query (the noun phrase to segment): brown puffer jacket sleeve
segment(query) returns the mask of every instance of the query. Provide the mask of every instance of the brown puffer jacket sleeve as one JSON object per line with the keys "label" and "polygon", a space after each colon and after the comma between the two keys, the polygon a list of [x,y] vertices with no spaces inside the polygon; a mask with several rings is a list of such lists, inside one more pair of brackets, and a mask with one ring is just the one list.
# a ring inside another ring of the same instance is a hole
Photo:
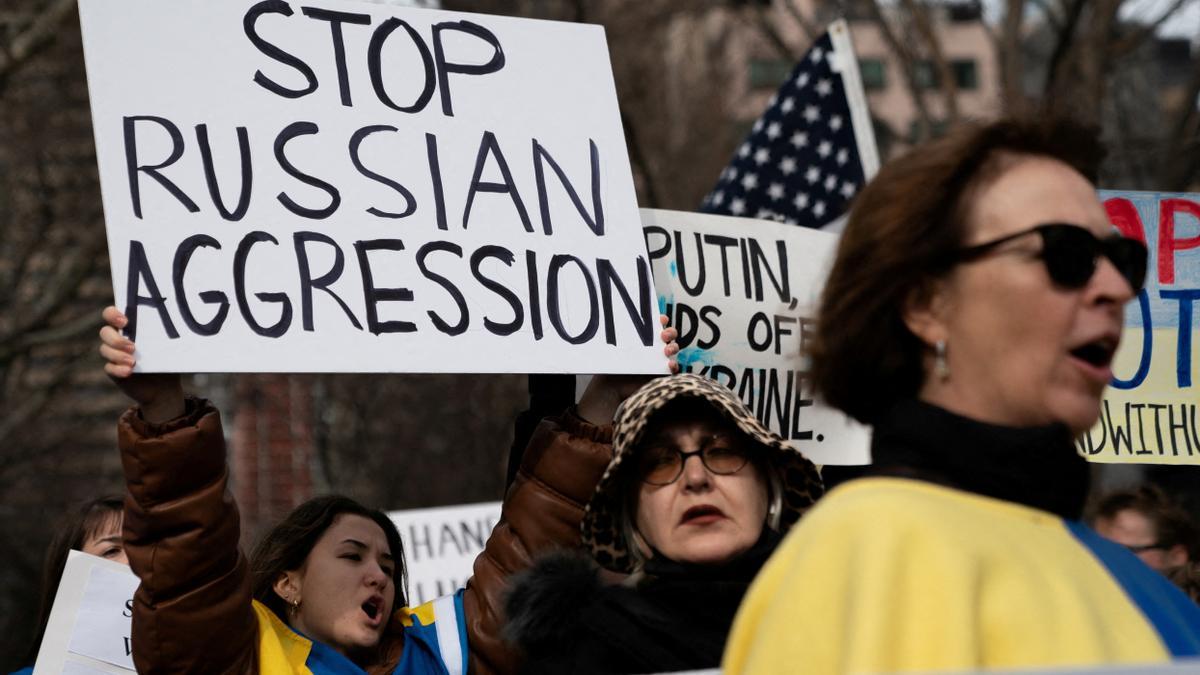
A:
{"label": "brown puffer jacket sleeve", "polygon": [[224,439],[218,411],[205,400],[189,399],[186,415],[158,426],[145,422],[136,408],[128,410],[119,420],[118,439],[128,491],[125,500],[124,543],[131,567],[141,581],[135,596],[132,633],[133,657],[138,673],[254,673],[257,669],[257,624],[251,605],[251,591],[247,563],[239,548],[239,515],[228,491]]}
{"label": "brown puffer jacket sleeve", "polygon": [[530,566],[531,560],[552,549],[579,546],[583,510],[611,457],[612,427],[595,427],[569,412],[562,416],[543,420],[532,436],[517,476],[506,494],[500,520],[474,564],[473,576],[467,585],[464,600],[472,673],[514,673],[518,666],[516,652],[502,639],[504,595],[510,576]]}

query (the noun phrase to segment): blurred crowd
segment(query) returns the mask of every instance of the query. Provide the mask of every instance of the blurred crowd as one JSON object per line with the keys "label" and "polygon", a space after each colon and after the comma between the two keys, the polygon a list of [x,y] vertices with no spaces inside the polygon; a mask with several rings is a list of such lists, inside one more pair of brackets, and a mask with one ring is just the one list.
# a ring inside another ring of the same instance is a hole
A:
{"label": "blurred crowd", "polygon": [[[396,528],[382,512],[340,496],[317,497],[288,514],[248,554],[239,548],[239,516],[229,492],[224,432],[214,404],[184,393],[179,376],[134,374],[136,346],[121,333],[127,318],[115,308],[105,309],[100,349],[106,371],[135,404],[117,423],[127,493],[84,505],[47,554],[45,585],[49,603],[69,548],[128,562],[141,583],[133,602],[133,659],[140,672],[255,673],[652,673],[719,667],[730,673],[932,671],[1157,662],[1200,656],[1196,524],[1153,485],[1101,496],[1085,514],[1091,472],[1073,440],[1095,424],[1123,326],[1123,308],[1144,285],[1146,245],[1113,232],[1093,184],[1102,150],[1094,130],[1064,119],[1007,120],[961,128],[886,165],[856,198],[822,296],[811,354],[815,391],[825,402],[872,428],[871,465],[827,490],[818,467],[767,427],[726,387],[696,375],[594,377],[579,401],[530,425],[496,525],[464,589],[417,607],[407,600],[404,552]],[[663,325],[663,358],[676,370],[677,332]]]}

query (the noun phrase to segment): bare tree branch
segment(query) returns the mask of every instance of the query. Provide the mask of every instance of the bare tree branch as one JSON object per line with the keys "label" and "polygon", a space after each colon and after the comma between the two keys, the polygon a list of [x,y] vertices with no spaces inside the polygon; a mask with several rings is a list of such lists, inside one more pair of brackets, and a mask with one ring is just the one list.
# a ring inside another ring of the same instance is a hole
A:
{"label": "bare tree branch", "polygon": [[1111,70],[1112,56],[1110,47],[1117,23],[1117,15],[1123,0],[1092,0],[1089,5],[1087,28],[1082,34],[1078,51],[1074,60],[1079,79],[1074,96],[1060,98],[1061,103],[1069,103],[1071,113],[1086,121],[1099,121]]}
{"label": "bare tree branch", "polygon": [[1184,90],[1183,99],[1179,109],[1167,124],[1168,134],[1162,147],[1170,149],[1160,179],[1160,188],[1165,190],[1180,191],[1187,189],[1189,185],[1200,173],[1200,110],[1197,105],[1200,100],[1200,59],[1193,64],[1192,73]]}
{"label": "bare tree branch", "polygon": [[643,151],[638,135],[630,117],[622,111],[621,118],[632,165],[640,172],[643,180],[642,184],[645,203],[642,205],[647,208],[658,208],[660,203],[657,188],[652,169],[649,164]]}
{"label": "bare tree branch", "polygon": [[792,0],[780,0],[780,3],[791,18],[798,24],[805,35],[806,39],[810,43],[815,40],[822,31],[820,27],[808,20],[803,14],[799,6]]}
{"label": "bare tree branch", "polygon": [[[6,408],[5,415],[0,420],[0,447],[10,447],[11,436],[17,431],[25,427],[29,421],[41,414],[57,393],[72,377],[77,367],[87,355],[82,355],[60,363],[50,374],[45,382],[36,387],[32,387],[21,396],[15,398]],[[21,453],[6,452],[3,456],[5,468],[11,467],[21,459]]]}
{"label": "bare tree branch", "polygon": [[96,310],[89,310],[73,318],[56,324],[37,331],[25,332],[10,340],[6,340],[0,350],[0,364],[8,361],[23,352],[31,348],[51,343],[75,339],[99,329],[102,323]]}
{"label": "bare tree branch", "polygon": [[756,27],[779,56],[789,62],[797,61],[797,56],[792,48],[783,38],[777,28],[774,20],[769,14],[769,7],[761,5],[756,5],[753,10],[754,23]]}
{"label": "bare tree branch", "polygon": [[1075,33],[1087,0],[1069,0],[1070,2],[1064,19],[1059,25],[1054,49],[1046,66],[1043,95],[1048,98],[1058,83],[1059,72],[1065,59],[1071,52],[1075,39]]}
{"label": "bare tree branch", "polygon": [[1118,57],[1124,56],[1135,50],[1149,38],[1153,36],[1162,25],[1173,16],[1184,6],[1195,0],[1175,0],[1158,18],[1149,23],[1145,24],[1113,43],[1110,49],[1112,54]]}
{"label": "bare tree branch", "polygon": [[957,83],[952,69],[949,62],[946,58],[940,42],[934,30],[930,16],[923,5],[913,0],[902,0],[903,4],[909,12],[917,32],[926,44],[936,69],[945,105],[946,120],[951,123],[957,122],[959,118],[957,99]]}
{"label": "bare tree branch", "polygon": [[931,134],[933,123],[923,94],[915,78],[915,68],[916,58],[908,48],[896,35],[883,13],[878,0],[870,0],[864,4],[873,21],[878,27],[890,48],[900,61],[901,70],[904,81],[918,114],[918,121],[921,128],[921,135],[926,138]]}
{"label": "bare tree branch", "polygon": [[1058,10],[1051,6],[1048,0],[1030,0],[1032,4],[1042,11],[1042,14],[1046,22],[1055,33],[1061,34],[1065,22],[1065,18],[1059,15]]}
{"label": "bare tree branch", "polygon": [[0,96],[2,96],[8,79],[19,67],[42,49],[52,43],[62,22],[74,12],[77,0],[53,0],[40,11],[27,28],[20,33],[12,40],[7,49],[0,50]]}
{"label": "bare tree branch", "polygon": [[1002,37],[997,43],[998,55],[997,61],[1001,66],[1001,88],[1003,101],[1008,113],[1017,114],[1028,112],[1030,105],[1023,86],[1024,61],[1021,42],[1022,38],[1021,30],[1025,8],[1025,0],[1008,0],[1004,21]]}

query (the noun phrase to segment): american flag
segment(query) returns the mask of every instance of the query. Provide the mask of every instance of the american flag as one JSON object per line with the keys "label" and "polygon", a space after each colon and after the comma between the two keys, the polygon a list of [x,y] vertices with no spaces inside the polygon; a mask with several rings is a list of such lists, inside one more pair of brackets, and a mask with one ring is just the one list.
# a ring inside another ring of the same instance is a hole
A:
{"label": "american flag", "polygon": [[856,62],[845,21],[838,21],[818,38],[768,105],[702,205],[701,212],[771,220],[818,229],[838,218],[847,208],[851,199],[878,168],[878,160]]}

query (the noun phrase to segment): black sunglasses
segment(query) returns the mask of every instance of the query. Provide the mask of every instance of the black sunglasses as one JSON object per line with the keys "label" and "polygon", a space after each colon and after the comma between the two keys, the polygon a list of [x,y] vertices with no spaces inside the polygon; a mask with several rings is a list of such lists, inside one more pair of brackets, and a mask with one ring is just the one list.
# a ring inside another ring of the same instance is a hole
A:
{"label": "black sunglasses", "polygon": [[954,254],[953,262],[960,263],[979,259],[1000,245],[1032,233],[1040,235],[1043,246],[1039,254],[1051,279],[1059,286],[1070,289],[1083,288],[1094,274],[1098,258],[1101,254],[1110,261],[1130,285],[1135,293],[1141,290],[1145,279],[1148,252],[1146,246],[1139,241],[1115,234],[1098,239],[1090,230],[1080,226],[1062,223],[1051,223],[1036,226],[995,240],[961,249]]}
{"label": "black sunglasses", "polygon": [[1135,554],[1141,553],[1146,551],[1155,550],[1166,550],[1169,546],[1162,543],[1152,543],[1154,544],[1138,545],[1124,545],[1128,550]]}

